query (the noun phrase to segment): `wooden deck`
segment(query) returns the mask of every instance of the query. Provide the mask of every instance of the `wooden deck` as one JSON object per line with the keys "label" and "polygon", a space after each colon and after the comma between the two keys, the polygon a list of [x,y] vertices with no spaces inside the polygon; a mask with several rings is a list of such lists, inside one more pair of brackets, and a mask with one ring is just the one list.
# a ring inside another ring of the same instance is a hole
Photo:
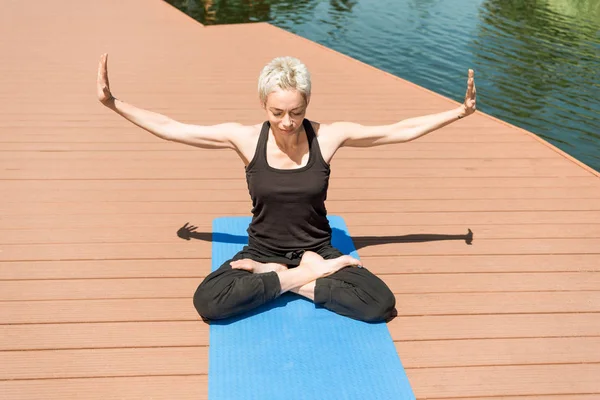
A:
{"label": "wooden deck", "polygon": [[[230,121],[257,123],[264,119],[257,102],[256,83],[260,68],[274,56],[289,54],[303,59],[313,74],[314,94],[308,117],[321,122],[348,120],[378,125],[454,107],[454,102],[267,24],[204,27],[160,0],[27,2],[6,0],[0,3],[0,193],[0,399],[206,399],[209,326],[200,321],[190,301],[195,287],[210,269],[210,241],[182,241],[175,232],[188,221],[208,233],[214,216],[249,214],[250,204],[241,163],[233,152],[201,150],[159,140],[102,107],[95,97],[96,69],[100,54],[108,51],[110,83],[117,98],[189,123],[208,124]],[[529,133],[480,113],[412,143],[371,149],[343,149],[334,160],[328,210],[345,218],[365,264],[386,281],[397,295],[399,316],[388,325],[418,399],[465,399],[590,400],[600,398],[600,175]],[[473,233],[472,245],[465,240],[469,228]],[[485,108],[485,93],[480,89],[481,108]]]}

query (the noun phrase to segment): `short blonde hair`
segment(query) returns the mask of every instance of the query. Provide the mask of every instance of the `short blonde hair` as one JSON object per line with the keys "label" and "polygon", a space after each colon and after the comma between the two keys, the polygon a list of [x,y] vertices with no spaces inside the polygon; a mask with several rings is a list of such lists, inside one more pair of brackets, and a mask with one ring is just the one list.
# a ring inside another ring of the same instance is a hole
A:
{"label": "short blonde hair", "polygon": [[310,74],[306,66],[297,58],[287,56],[285,57],[278,57],[269,62],[262,70],[258,82],[258,89],[260,99],[263,105],[266,104],[267,96],[277,88],[285,90],[296,90],[301,93],[307,104],[309,100],[311,91],[311,81]]}

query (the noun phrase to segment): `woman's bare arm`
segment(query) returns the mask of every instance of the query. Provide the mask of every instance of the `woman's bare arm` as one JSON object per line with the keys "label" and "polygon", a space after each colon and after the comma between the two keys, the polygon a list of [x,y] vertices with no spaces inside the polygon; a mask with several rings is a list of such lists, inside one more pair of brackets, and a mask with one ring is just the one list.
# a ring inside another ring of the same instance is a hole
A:
{"label": "woman's bare arm", "polygon": [[107,54],[102,54],[98,70],[97,92],[100,102],[126,119],[156,136],[163,139],[204,148],[228,148],[235,149],[234,138],[240,136],[253,128],[236,123],[227,123],[209,126],[201,126],[182,123],[164,115],[137,107],[115,98],[110,91],[107,68]]}
{"label": "woman's bare arm", "polygon": [[465,100],[461,106],[451,110],[439,113],[407,119],[391,125],[373,126],[364,126],[359,124],[347,122],[339,122],[329,125],[329,129],[337,140],[335,144],[339,147],[345,146],[350,147],[370,147],[411,141],[470,115],[476,111],[476,93],[473,70],[469,70]]}

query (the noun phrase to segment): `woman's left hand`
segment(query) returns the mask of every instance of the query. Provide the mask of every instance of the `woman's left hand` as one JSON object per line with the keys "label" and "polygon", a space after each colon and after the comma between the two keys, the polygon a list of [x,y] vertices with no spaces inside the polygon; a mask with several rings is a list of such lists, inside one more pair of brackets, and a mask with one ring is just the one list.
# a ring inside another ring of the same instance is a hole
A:
{"label": "woman's left hand", "polygon": [[476,111],[476,89],[474,81],[474,71],[471,69],[469,69],[468,76],[467,87],[467,91],[465,97],[464,103],[462,106],[464,112],[464,116],[468,116]]}

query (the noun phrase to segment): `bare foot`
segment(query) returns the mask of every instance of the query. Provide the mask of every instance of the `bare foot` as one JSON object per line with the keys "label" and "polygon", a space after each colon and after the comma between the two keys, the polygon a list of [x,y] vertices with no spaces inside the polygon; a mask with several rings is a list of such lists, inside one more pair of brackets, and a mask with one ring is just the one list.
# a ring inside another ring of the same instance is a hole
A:
{"label": "bare foot", "polygon": [[318,277],[324,277],[334,273],[345,267],[352,266],[362,266],[362,262],[348,255],[344,255],[338,258],[326,260],[314,252],[307,251],[303,255],[299,267],[303,267],[309,269]]}
{"label": "bare foot", "polygon": [[230,263],[231,267],[235,269],[241,269],[257,274],[270,272],[274,271],[276,272],[280,271],[287,270],[287,266],[285,264],[273,263],[262,263],[249,259],[243,259],[241,260],[237,260]]}

